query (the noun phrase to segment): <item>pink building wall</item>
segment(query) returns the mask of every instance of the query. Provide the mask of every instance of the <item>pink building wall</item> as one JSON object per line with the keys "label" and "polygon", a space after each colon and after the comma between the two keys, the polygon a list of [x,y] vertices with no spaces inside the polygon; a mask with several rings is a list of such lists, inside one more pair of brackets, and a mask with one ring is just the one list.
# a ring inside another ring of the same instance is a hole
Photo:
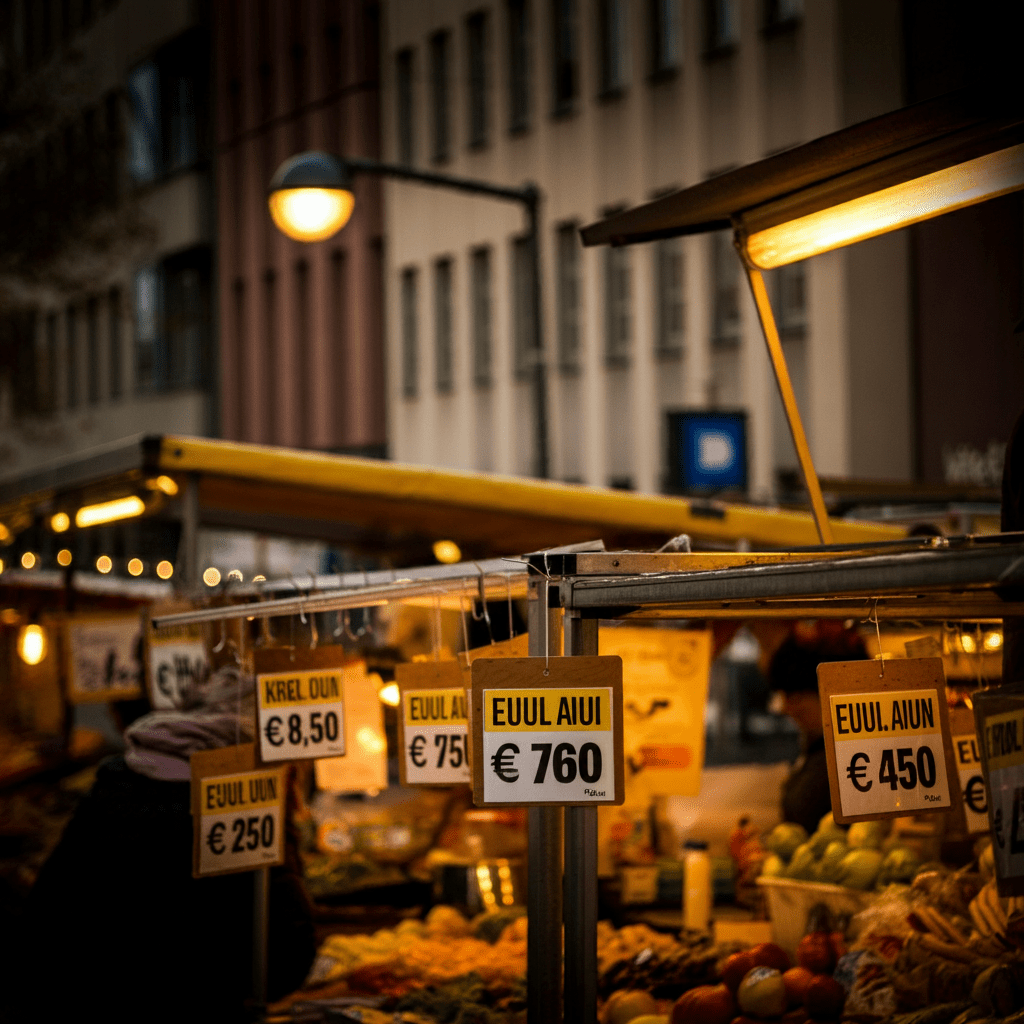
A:
{"label": "pink building wall", "polygon": [[266,206],[267,185],[277,166],[287,157],[305,149],[322,149],[341,155],[379,157],[378,3],[365,0],[224,0],[214,6],[214,26],[217,145],[215,173],[219,236],[217,283],[219,304],[221,432],[228,439],[319,449],[340,449],[382,454],[385,441],[381,255],[382,209],[380,181],[364,175],[355,179],[356,209],[350,223],[334,238],[315,244],[294,243],[275,230]]}

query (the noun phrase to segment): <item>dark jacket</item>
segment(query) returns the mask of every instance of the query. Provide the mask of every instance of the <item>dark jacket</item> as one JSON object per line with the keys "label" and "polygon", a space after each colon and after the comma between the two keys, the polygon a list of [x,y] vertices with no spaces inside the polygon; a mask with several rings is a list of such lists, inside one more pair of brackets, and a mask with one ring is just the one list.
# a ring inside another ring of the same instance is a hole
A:
{"label": "dark jacket", "polygon": [[[253,875],[248,873],[193,880],[190,783],[157,781],[132,771],[119,756],[101,764],[94,785],[68,825],[59,844],[42,869],[30,896],[21,960],[22,1019],[75,1019],[80,1016],[112,1022],[215,1021],[220,1024],[243,1020],[252,989]],[[272,1000],[300,986],[316,952],[313,927],[297,876],[282,868],[272,870],[270,899],[269,994]]]}
{"label": "dark jacket", "polygon": [[797,823],[803,826],[809,835],[815,832],[821,818],[832,810],[828,774],[827,759],[823,737],[818,737],[809,743],[804,755],[796,764],[782,786],[782,816],[784,821]]}

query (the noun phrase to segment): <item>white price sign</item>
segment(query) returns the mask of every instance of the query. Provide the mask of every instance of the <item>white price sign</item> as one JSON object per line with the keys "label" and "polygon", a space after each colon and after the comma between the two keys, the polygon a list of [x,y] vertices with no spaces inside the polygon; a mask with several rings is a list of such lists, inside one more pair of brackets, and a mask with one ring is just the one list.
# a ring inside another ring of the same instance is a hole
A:
{"label": "white price sign", "polygon": [[345,753],[345,724],[342,668],[298,670],[257,675],[260,756],[264,762],[341,756]]}
{"label": "white price sign", "polygon": [[[282,769],[253,769],[254,751],[251,745],[237,747],[198,752],[192,756],[193,816],[194,843],[193,872],[195,877],[253,870],[283,862],[284,802]],[[249,770],[219,774],[226,767],[245,767]]]}
{"label": "white price sign", "polygon": [[[840,671],[840,680],[830,687],[823,709],[831,745],[827,744],[833,796],[833,813],[837,821],[951,809],[951,781],[957,778],[951,762],[948,719],[940,658],[887,662],[880,680],[878,662],[823,663],[817,671],[823,683],[830,671]],[[901,686],[900,677],[911,683],[899,668],[919,662],[937,663],[940,676],[931,686]],[[873,680],[874,689],[844,688],[840,670],[856,665],[855,672]]]}
{"label": "white price sign", "polygon": [[180,707],[182,692],[205,680],[210,670],[205,645],[201,639],[178,639],[163,641],[150,638],[148,663],[150,686],[150,701],[155,709],[168,709]]}
{"label": "white price sign", "polygon": [[461,687],[447,689],[404,690],[402,696],[404,784],[438,785],[469,784],[471,780],[467,743],[468,716],[466,690]]}
{"label": "white price sign", "polygon": [[[474,793],[478,804],[541,804],[580,805],[621,803],[625,794],[622,777],[621,658],[555,658],[539,658],[480,661],[473,664],[474,718],[474,749],[481,751],[474,767]],[[534,686],[491,686],[491,682],[516,681],[542,683]]]}

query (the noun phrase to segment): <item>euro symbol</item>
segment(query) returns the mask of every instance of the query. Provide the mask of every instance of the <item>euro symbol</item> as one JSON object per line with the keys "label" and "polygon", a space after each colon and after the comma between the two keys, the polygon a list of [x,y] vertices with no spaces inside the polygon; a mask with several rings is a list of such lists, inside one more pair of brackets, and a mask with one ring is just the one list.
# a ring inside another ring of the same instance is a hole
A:
{"label": "euro symbol", "polygon": [[971,778],[965,789],[965,800],[968,807],[974,812],[980,814],[987,814],[987,803],[983,777],[979,774]]}
{"label": "euro symbol", "polygon": [[509,783],[517,781],[519,774],[518,770],[513,763],[513,755],[519,753],[519,747],[513,743],[506,743],[501,745],[491,759],[492,766],[495,773],[502,781]]}
{"label": "euro symbol", "polygon": [[215,822],[208,833],[207,844],[212,852],[216,855],[223,854],[225,847],[222,838],[225,826],[222,822]]}
{"label": "euro symbol", "polygon": [[[873,784],[870,780],[864,784],[860,781],[865,778],[867,774],[867,766],[870,762],[870,758],[866,753],[858,752],[852,756],[849,766],[847,770],[847,774],[855,788],[861,792],[868,792],[871,788]],[[863,759],[864,765],[858,764],[859,759]]]}
{"label": "euro symbol", "polygon": [[264,732],[269,743],[273,746],[277,747],[283,744],[284,738],[278,736],[278,731],[281,725],[281,721],[280,717],[275,715],[270,718],[267,723]]}
{"label": "euro symbol", "polygon": [[425,767],[427,762],[423,750],[425,743],[425,737],[421,735],[417,735],[412,741],[409,748],[410,757],[414,765],[419,768]]}

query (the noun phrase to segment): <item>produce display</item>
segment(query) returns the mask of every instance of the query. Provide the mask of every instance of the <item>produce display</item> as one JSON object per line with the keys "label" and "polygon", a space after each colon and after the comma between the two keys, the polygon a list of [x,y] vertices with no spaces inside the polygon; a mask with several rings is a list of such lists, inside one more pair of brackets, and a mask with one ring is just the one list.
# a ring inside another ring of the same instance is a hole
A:
{"label": "produce display", "polygon": [[794,823],[781,823],[767,836],[765,843],[768,853],[762,864],[761,875],[768,877],[780,877],[841,885],[858,890],[881,889],[893,883],[909,883],[921,867],[917,853],[906,845],[887,843],[884,822],[873,821],[854,823],[848,830],[836,824],[830,812],[822,818],[814,835],[809,837],[803,827]]}

